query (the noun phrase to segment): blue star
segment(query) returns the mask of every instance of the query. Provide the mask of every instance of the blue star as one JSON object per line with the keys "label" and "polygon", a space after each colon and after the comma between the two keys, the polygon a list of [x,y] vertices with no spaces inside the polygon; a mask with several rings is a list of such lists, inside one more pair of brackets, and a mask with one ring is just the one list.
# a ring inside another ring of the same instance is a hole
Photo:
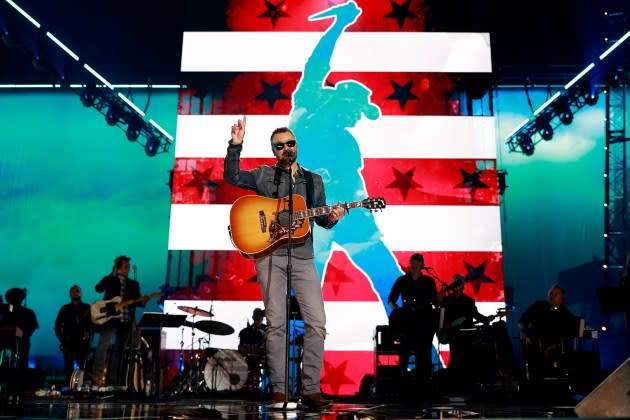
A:
{"label": "blue star", "polygon": [[390,81],[395,92],[385,98],[388,100],[398,100],[402,111],[403,110],[408,100],[417,100],[420,98],[411,92],[411,88],[413,84],[413,81],[410,81],[403,85],[400,85],[393,81]]}
{"label": "blue star", "polygon": [[274,106],[276,101],[282,99],[288,99],[290,98],[281,92],[282,83],[284,82],[281,81],[273,85],[261,80],[261,84],[263,89],[263,93],[259,94],[255,99],[260,100],[266,100],[271,110],[272,110]]}
{"label": "blue star", "polygon": [[272,26],[275,28],[277,22],[280,17],[289,17],[291,16],[283,11],[284,7],[285,0],[280,1],[278,4],[274,4],[267,0],[265,0],[265,3],[267,10],[263,13],[257,16],[260,18],[271,18]]}
{"label": "blue star", "polygon": [[460,172],[463,178],[462,182],[455,187],[458,188],[489,188],[487,184],[486,184],[480,180],[481,170],[477,170],[473,173],[469,173],[463,169],[460,168]]}
{"label": "blue star", "polygon": [[485,275],[485,272],[487,261],[485,261],[480,265],[475,267],[468,263],[464,261],[467,272],[465,279],[466,282],[472,283],[474,289],[476,294],[478,294],[480,287],[482,283],[494,283],[494,281]]}
{"label": "blue star", "polygon": [[412,0],[408,0],[401,4],[396,4],[393,0],[389,0],[392,8],[392,11],[383,17],[388,18],[395,18],[397,22],[400,29],[402,29],[404,22],[406,18],[417,18],[417,16],[410,12],[409,7]]}

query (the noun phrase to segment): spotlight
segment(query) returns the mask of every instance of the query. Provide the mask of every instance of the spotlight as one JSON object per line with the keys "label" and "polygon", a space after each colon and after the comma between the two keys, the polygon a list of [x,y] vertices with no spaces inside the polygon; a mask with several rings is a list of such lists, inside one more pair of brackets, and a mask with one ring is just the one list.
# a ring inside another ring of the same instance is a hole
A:
{"label": "spotlight", "polygon": [[112,102],[109,107],[105,115],[105,117],[107,124],[111,126],[115,126],[117,123],[119,119],[119,110],[117,104]]}
{"label": "spotlight", "polygon": [[554,132],[552,127],[549,121],[549,119],[545,118],[541,118],[537,123],[537,127],[539,131],[542,138],[547,141],[551,140],[553,137]]}
{"label": "spotlight", "polygon": [[156,155],[158,151],[160,144],[160,138],[152,134],[147,137],[147,140],[145,146],[145,153],[149,156],[151,157]]}
{"label": "spotlight", "polygon": [[525,133],[517,135],[517,141],[523,153],[528,156],[531,156],[534,152],[535,147],[533,142],[531,136]]}
{"label": "spotlight", "polygon": [[80,96],[81,101],[82,103],[85,107],[89,107],[93,106],[95,101],[96,95],[95,88],[94,86],[86,85],[82,90]]}
{"label": "spotlight", "polygon": [[126,132],[127,139],[132,142],[137,140],[140,134],[142,126],[141,121],[137,118],[133,118],[128,124],[128,126]]}
{"label": "spotlight", "polygon": [[598,101],[598,92],[594,91],[587,93],[584,98],[585,103],[590,106],[594,106]]}
{"label": "spotlight", "polygon": [[36,55],[32,58],[31,63],[34,69],[40,72],[47,72],[48,70],[47,66],[40,55]]}
{"label": "spotlight", "polygon": [[570,107],[568,100],[564,97],[559,103],[558,112],[558,116],[560,120],[564,125],[568,125],[572,123],[573,117],[573,113]]}

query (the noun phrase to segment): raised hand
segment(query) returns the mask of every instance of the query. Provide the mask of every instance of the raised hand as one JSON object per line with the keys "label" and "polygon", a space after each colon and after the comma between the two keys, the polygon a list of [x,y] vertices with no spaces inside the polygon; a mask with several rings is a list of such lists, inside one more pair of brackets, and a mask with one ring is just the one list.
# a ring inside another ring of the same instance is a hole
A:
{"label": "raised hand", "polygon": [[243,119],[238,119],[237,123],[233,124],[231,128],[231,140],[232,144],[240,144],[244,141],[246,122],[246,116],[243,116]]}

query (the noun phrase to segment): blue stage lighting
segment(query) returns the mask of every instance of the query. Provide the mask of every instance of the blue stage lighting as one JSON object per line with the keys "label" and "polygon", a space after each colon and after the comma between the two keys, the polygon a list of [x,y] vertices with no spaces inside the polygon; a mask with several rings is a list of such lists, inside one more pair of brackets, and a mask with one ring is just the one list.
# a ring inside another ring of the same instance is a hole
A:
{"label": "blue stage lighting", "polygon": [[111,103],[105,115],[105,117],[107,124],[111,126],[115,126],[118,122],[119,118],[119,111],[118,107],[116,103]]}
{"label": "blue stage lighting", "polygon": [[142,121],[136,118],[133,118],[128,124],[128,126],[126,132],[127,139],[130,141],[136,141],[138,138],[141,132],[142,125]]}
{"label": "blue stage lighting", "polygon": [[519,144],[521,150],[525,155],[530,156],[534,153],[535,146],[532,139],[528,134],[524,133],[517,135],[517,140]]}
{"label": "blue stage lighting", "polygon": [[151,157],[156,155],[158,151],[160,144],[160,138],[154,135],[149,135],[146,142],[145,147],[145,153],[149,156]]}

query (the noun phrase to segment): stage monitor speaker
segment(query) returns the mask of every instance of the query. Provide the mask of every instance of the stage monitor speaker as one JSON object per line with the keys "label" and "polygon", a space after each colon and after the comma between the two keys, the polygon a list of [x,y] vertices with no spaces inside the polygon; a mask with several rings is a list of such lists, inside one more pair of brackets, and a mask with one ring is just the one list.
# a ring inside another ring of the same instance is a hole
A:
{"label": "stage monitor speaker", "polygon": [[613,372],[575,407],[575,412],[578,417],[621,417],[630,418],[630,357],[626,361]]}

